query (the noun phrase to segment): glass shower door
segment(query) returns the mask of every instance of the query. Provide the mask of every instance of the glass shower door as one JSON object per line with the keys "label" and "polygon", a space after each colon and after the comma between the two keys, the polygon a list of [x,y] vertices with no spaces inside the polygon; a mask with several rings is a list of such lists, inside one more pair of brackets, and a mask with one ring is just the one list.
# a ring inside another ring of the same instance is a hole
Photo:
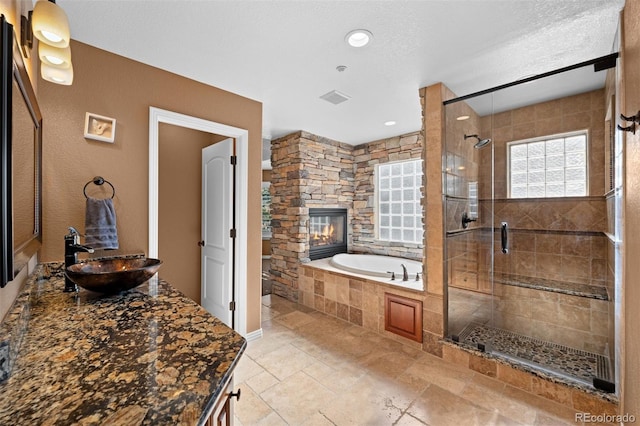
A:
{"label": "glass shower door", "polygon": [[[611,94],[605,81],[607,71],[598,73],[588,66],[445,105],[446,133],[443,171],[446,225],[445,245],[448,310],[448,337],[466,347],[486,352],[528,369],[552,374],[559,379],[593,386],[606,391],[614,388],[610,354],[614,332],[611,276],[614,269],[607,232],[606,174],[605,115]],[[588,76],[595,83],[561,95],[550,89],[572,85]]]}

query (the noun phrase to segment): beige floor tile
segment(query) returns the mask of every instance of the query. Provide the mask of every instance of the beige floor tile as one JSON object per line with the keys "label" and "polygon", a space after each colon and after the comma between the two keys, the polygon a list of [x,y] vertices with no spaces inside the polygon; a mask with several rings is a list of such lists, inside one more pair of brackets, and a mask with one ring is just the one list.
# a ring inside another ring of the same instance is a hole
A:
{"label": "beige floor tile", "polygon": [[278,326],[287,331],[279,329],[273,330],[269,333],[269,338],[265,339],[265,338],[249,342],[246,350],[246,354],[255,360],[256,359],[282,347],[290,343],[295,338],[294,334],[283,326]]}
{"label": "beige floor tile", "polygon": [[298,311],[294,311],[284,315],[276,316],[275,321],[282,324],[287,327],[291,329],[295,329],[300,327],[305,324],[315,321],[313,317],[305,313]]}
{"label": "beige floor tile", "polygon": [[290,425],[299,425],[318,412],[321,407],[325,406],[337,396],[334,393],[303,372],[299,371],[262,393],[261,398],[271,407]]}
{"label": "beige floor tile", "polygon": [[329,389],[337,393],[351,388],[353,384],[366,374],[365,370],[357,366],[343,363],[335,368],[329,366],[321,362],[316,362],[302,370],[307,374]]}
{"label": "beige floor tile", "polygon": [[434,384],[453,393],[458,394],[462,391],[475,374],[473,372],[458,365],[452,364],[434,356],[426,355],[413,363],[403,374],[399,376],[399,380],[406,381],[416,380],[420,379],[432,384]]}
{"label": "beige floor tile", "polygon": [[288,424],[280,415],[273,411],[265,417],[257,422],[255,426],[287,426]]}
{"label": "beige floor tile", "polygon": [[401,416],[417,395],[399,387],[396,382],[387,379],[374,377],[368,375],[361,378],[345,392],[341,393],[337,399],[321,409],[322,413],[330,420],[338,425],[390,425],[395,423]]}
{"label": "beige floor tile", "polygon": [[315,413],[302,423],[301,426],[335,426],[336,424],[332,422],[323,415],[324,414],[319,413]]}
{"label": "beige floor tile", "polygon": [[240,400],[235,403],[235,415],[241,423],[241,424],[246,426],[255,425],[260,421],[270,415],[273,411],[271,407],[248,387],[246,386],[242,386],[242,392]]}
{"label": "beige floor tile", "polygon": [[476,383],[469,383],[460,395],[471,402],[490,411],[496,411],[505,417],[523,424],[534,424],[536,420],[536,410],[532,408],[525,403],[516,399],[509,397],[502,392],[493,389],[486,386],[477,385]]}
{"label": "beige floor tile", "polygon": [[575,424],[575,411],[556,403],[512,387],[426,353],[421,350],[363,328],[292,303],[276,296],[264,296],[263,304],[265,314],[262,325],[264,338],[251,342],[236,371],[235,379],[243,389],[242,400],[236,404],[236,426],[269,425],[399,425],[459,426],[476,425],[521,425],[549,426]]}
{"label": "beige floor tile", "polygon": [[259,365],[250,357],[245,354],[239,361],[237,366],[234,372],[234,380],[236,384],[240,384],[244,382],[248,379],[259,374],[265,370]]}
{"label": "beige floor tile", "polygon": [[344,364],[347,360],[328,348],[319,345],[307,339],[298,339],[292,342],[292,345],[318,360],[329,366],[336,368]]}
{"label": "beige floor tile", "polygon": [[395,424],[395,426],[421,426],[426,424],[411,415],[405,413],[402,416]]}
{"label": "beige floor tile", "polygon": [[[506,386],[504,393],[507,397],[514,398],[525,403],[530,407],[537,411],[538,417],[535,423],[539,425],[552,424],[576,424],[575,419],[576,410],[545,398],[540,397],[510,386]],[[548,419],[554,419],[550,423]]]}
{"label": "beige floor tile", "polygon": [[256,375],[244,381],[256,394],[259,394],[278,383],[280,383],[278,379],[268,372],[263,370],[263,371]]}
{"label": "beige floor tile", "polygon": [[294,374],[315,362],[315,359],[292,345],[288,344],[255,359],[256,362],[280,381]]}
{"label": "beige floor tile", "polygon": [[515,425],[519,424],[506,418],[496,411],[490,411],[480,407],[457,395],[435,385],[431,385],[424,392],[408,409],[407,413],[425,423],[434,426],[458,426],[463,425],[467,426],[475,425],[479,426],[490,425]]}

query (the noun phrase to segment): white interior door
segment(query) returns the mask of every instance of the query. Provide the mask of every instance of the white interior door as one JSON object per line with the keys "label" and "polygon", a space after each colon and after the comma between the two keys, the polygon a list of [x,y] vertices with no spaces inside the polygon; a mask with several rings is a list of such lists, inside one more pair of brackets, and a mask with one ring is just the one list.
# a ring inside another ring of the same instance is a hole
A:
{"label": "white interior door", "polygon": [[202,238],[201,263],[202,267],[201,300],[202,306],[209,312],[231,327],[233,322],[230,304],[233,300],[232,265],[233,260],[231,232],[233,221],[233,185],[231,159],[234,148],[234,140],[230,138],[203,149],[202,160]]}

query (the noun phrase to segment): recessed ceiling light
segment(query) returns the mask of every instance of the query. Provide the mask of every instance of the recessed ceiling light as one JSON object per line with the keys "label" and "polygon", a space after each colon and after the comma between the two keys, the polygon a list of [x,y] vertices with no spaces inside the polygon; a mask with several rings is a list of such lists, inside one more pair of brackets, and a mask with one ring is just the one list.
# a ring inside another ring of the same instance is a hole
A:
{"label": "recessed ceiling light", "polygon": [[456,120],[461,121],[467,120],[471,117],[467,115],[463,115],[458,117],[457,116]]}
{"label": "recessed ceiling light", "polygon": [[359,48],[365,46],[372,40],[373,36],[371,32],[367,30],[360,29],[350,31],[346,36],[345,40],[350,46]]}
{"label": "recessed ceiling light", "polygon": [[396,121],[387,121],[383,124],[386,126],[392,126],[396,124]]}

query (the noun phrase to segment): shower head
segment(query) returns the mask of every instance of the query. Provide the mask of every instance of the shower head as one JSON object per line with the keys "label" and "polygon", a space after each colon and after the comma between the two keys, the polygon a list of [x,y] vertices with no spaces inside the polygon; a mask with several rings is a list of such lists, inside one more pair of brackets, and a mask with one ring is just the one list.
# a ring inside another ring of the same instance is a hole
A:
{"label": "shower head", "polygon": [[474,135],[464,135],[464,139],[473,138],[477,139],[477,141],[474,146],[474,148],[479,149],[487,145],[491,142],[491,138],[482,139],[476,134],[472,134]]}

